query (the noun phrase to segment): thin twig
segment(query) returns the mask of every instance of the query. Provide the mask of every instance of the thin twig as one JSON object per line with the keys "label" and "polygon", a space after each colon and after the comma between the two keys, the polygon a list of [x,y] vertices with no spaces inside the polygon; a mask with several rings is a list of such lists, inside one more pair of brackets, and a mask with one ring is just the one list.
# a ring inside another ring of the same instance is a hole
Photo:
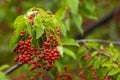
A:
{"label": "thin twig", "polygon": [[8,75],[18,68],[24,64],[18,63],[17,64],[13,66],[3,73],[5,73],[5,75]]}
{"label": "thin twig", "polygon": [[103,50],[95,48],[91,48],[97,51],[101,54],[108,58],[110,58],[110,56],[108,52],[104,52]]}
{"label": "thin twig", "polygon": [[77,40],[78,44],[79,43],[92,42],[96,42],[108,44],[111,43],[116,45],[120,45],[120,42],[118,41],[111,41],[105,40],[93,39],[80,39],[82,40]]}

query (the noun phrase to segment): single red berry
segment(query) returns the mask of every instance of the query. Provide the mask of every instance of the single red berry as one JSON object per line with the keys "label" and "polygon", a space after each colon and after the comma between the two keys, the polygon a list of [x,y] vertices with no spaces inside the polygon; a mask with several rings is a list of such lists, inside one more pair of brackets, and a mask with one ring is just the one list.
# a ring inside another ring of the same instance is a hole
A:
{"label": "single red berry", "polygon": [[28,36],[28,39],[31,39],[32,37],[33,36]]}
{"label": "single red berry", "polygon": [[25,35],[21,33],[20,35],[21,37]]}

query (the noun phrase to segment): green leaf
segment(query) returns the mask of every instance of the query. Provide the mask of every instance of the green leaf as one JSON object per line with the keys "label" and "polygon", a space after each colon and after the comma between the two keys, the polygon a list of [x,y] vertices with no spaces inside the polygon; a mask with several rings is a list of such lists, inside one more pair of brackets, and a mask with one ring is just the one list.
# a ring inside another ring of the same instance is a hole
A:
{"label": "green leaf", "polygon": [[63,66],[61,65],[64,65],[59,62],[61,61],[55,61],[55,65],[60,73],[61,72],[63,71]]}
{"label": "green leaf", "polygon": [[103,67],[111,68],[112,67],[112,63],[109,61],[107,61],[103,63],[102,66]]}
{"label": "green leaf", "polygon": [[99,68],[101,64],[101,60],[100,59],[96,59],[94,63],[94,65],[95,69],[99,69]]}
{"label": "green leaf", "polygon": [[28,27],[28,31],[29,35],[33,35],[33,31],[32,24],[29,24]]}
{"label": "green leaf", "polygon": [[32,45],[36,46],[37,41],[36,38],[36,34],[34,32],[32,40]]}
{"label": "green leaf", "polygon": [[111,76],[116,74],[120,72],[120,69],[119,68],[115,68],[111,70],[110,70],[108,74],[108,76]]}
{"label": "green leaf", "polygon": [[68,55],[72,57],[73,59],[77,59],[77,58],[74,52],[71,50],[67,48],[63,48],[63,52]]}
{"label": "green leaf", "polygon": [[25,27],[25,25],[19,25],[19,27],[17,27],[16,32],[16,34],[11,38],[9,46],[11,51],[15,48],[17,44],[21,37],[20,36],[21,29],[22,31]]}
{"label": "green leaf", "polygon": [[118,75],[117,78],[117,80],[120,80],[120,75]]}
{"label": "green leaf", "polygon": [[13,41],[15,40],[15,36],[12,36],[10,40],[9,47],[11,51],[18,45]]}
{"label": "green leaf", "polygon": [[65,17],[66,9],[65,8],[61,8],[54,14],[59,17],[60,21],[61,20]]}
{"label": "green leaf", "polygon": [[82,19],[81,15],[77,14],[72,14],[73,20],[74,21],[76,26],[81,33],[83,34],[82,23]]}
{"label": "green leaf", "polygon": [[0,79],[3,80],[9,80],[2,71],[1,73],[0,71]]}
{"label": "green leaf", "polygon": [[0,71],[1,71],[9,67],[9,65],[3,65],[0,67]]}
{"label": "green leaf", "polygon": [[15,33],[16,38],[20,37],[20,32],[26,28],[26,25],[24,24],[19,24],[19,25],[16,30],[16,35]]}
{"label": "green leaf", "polygon": [[96,7],[95,6],[94,0],[84,0],[85,5],[87,9],[91,12],[94,12]]}
{"label": "green leaf", "polygon": [[62,36],[66,36],[66,32],[65,27],[63,23],[58,17],[59,16],[54,16],[55,18],[54,19],[54,23],[55,21],[56,25],[60,27],[61,33],[64,35]]}
{"label": "green leaf", "polygon": [[40,38],[44,32],[44,26],[43,26],[41,21],[41,17],[39,15],[37,16],[36,16],[34,21],[36,26],[37,26],[36,31],[36,39]]}
{"label": "green leaf", "polygon": [[14,25],[15,30],[18,26],[19,27],[24,26],[26,23],[27,19],[25,19],[24,15],[20,15],[22,16],[18,16],[15,20]]}
{"label": "green leaf", "polygon": [[94,51],[91,55],[94,57],[95,56],[98,54],[98,51]]}
{"label": "green leaf", "polygon": [[39,26],[41,27],[37,27],[36,30],[36,39],[40,38],[44,32],[44,30],[43,26]]}
{"label": "green leaf", "polygon": [[58,51],[60,52],[61,56],[63,56],[63,46],[57,46]]}
{"label": "green leaf", "polygon": [[79,0],[67,0],[68,2],[68,4],[72,12],[72,13],[76,14],[78,12]]}
{"label": "green leaf", "polygon": [[40,15],[37,15],[34,20],[35,25],[37,26],[41,26],[42,21],[41,23],[41,21],[42,17],[41,19]]}
{"label": "green leaf", "polygon": [[24,30],[26,27],[27,21],[28,20],[24,18],[24,15],[20,15],[22,16],[17,17],[14,23],[14,27],[16,30],[16,34],[11,38],[9,46],[11,51],[12,50],[16,47],[16,45],[20,39],[21,38],[20,35],[21,30]]}
{"label": "green leaf", "polygon": [[91,19],[97,20],[97,17],[95,11],[94,13],[90,13],[85,7],[80,6],[79,9],[80,13],[84,16]]}
{"label": "green leaf", "polygon": [[69,32],[70,28],[70,19],[67,19],[64,24],[65,24],[66,31],[67,29]]}
{"label": "green leaf", "polygon": [[67,38],[66,38],[62,40],[62,45],[66,45],[75,46],[79,47],[79,45],[77,41],[73,39]]}

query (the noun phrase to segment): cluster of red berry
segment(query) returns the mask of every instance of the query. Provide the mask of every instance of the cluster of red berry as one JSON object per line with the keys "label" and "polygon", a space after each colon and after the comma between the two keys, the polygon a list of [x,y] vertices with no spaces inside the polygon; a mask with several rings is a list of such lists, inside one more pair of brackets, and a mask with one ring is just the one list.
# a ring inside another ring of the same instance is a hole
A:
{"label": "cluster of red berry", "polygon": [[[103,77],[105,78],[99,77],[98,77],[97,73],[93,65],[92,65],[87,69],[90,69],[92,71],[91,76],[90,74],[91,79],[98,80],[104,80],[102,79],[107,80],[112,80],[112,77],[108,76]],[[80,71],[79,75],[81,80],[86,80],[87,78],[87,72],[83,70],[81,71]],[[80,66],[80,69],[83,69],[83,66]]]}
{"label": "cluster of red berry", "polygon": [[56,80],[72,80],[72,74],[70,73],[62,73],[58,75],[58,79]]}
{"label": "cluster of red berry", "polygon": [[[16,62],[21,62],[23,64],[27,64],[31,65],[30,71],[31,70],[37,70],[38,68],[48,71],[53,68],[54,62],[54,61],[59,59],[60,58],[60,54],[57,48],[57,47],[59,44],[59,43],[56,37],[55,37],[53,32],[51,30],[51,32],[48,36],[45,31],[43,35],[42,38],[43,36],[42,40],[43,38],[41,45],[40,44],[38,48],[38,46],[33,46],[32,43],[32,36],[28,35],[26,36],[27,32],[28,31],[21,31],[20,36],[22,37],[27,37],[24,40],[24,38],[20,40],[17,46],[14,50],[14,51],[17,55],[17,57],[15,59]],[[60,31],[59,27],[56,27],[57,34],[60,36]],[[32,80],[34,80],[33,78],[32,76]]]}

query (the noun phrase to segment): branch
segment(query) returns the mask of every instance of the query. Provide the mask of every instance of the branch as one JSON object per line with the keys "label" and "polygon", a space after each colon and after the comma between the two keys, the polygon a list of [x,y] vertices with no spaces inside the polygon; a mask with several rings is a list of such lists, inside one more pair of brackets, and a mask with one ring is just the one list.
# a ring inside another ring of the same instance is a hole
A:
{"label": "branch", "polygon": [[93,39],[80,39],[82,40],[77,40],[78,44],[79,43],[92,42],[93,42],[106,43],[107,44],[111,43],[116,45],[120,45],[120,42],[116,41],[111,41],[105,40]]}
{"label": "branch", "polygon": [[78,34],[76,37],[75,35],[75,39],[80,39],[84,37],[90,33],[91,32],[98,27],[102,26],[103,25],[108,22],[116,16],[118,16],[118,13],[120,13],[120,7],[118,7],[116,8],[105,16],[99,20],[94,23],[90,24],[87,25],[89,26],[85,26],[83,37],[81,34]]}
{"label": "branch", "polygon": [[5,75],[8,75],[18,68],[24,64],[18,63],[17,64],[13,66],[3,73],[5,73]]}

